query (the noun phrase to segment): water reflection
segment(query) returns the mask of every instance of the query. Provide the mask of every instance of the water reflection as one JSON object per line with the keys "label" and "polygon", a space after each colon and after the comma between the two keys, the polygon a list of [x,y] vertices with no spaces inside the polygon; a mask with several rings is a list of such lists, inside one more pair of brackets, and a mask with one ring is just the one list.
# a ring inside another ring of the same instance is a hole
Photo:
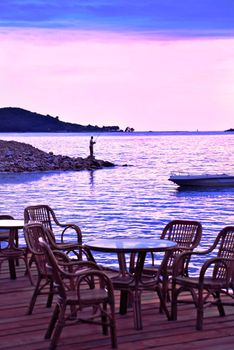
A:
{"label": "water reflection", "polygon": [[89,172],[90,178],[90,184],[92,188],[94,185],[94,170],[90,170]]}
{"label": "water reflection", "polygon": [[201,195],[212,194],[216,195],[217,194],[234,193],[234,187],[196,187],[190,186],[192,187],[187,186],[189,187],[180,187],[176,188],[176,194],[181,195],[185,194],[186,195],[190,194]]}

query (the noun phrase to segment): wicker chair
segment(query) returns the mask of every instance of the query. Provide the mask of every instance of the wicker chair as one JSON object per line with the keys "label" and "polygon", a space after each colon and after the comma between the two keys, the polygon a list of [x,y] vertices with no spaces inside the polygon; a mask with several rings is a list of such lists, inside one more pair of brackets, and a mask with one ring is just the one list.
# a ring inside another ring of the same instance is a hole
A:
{"label": "wicker chair", "polygon": [[[32,278],[28,262],[27,252],[25,248],[20,248],[18,242],[18,230],[12,230],[2,229],[0,233],[0,243],[4,241],[5,243],[6,241],[6,246],[2,248],[0,244],[0,268],[1,270],[2,263],[7,260],[8,260],[10,273],[12,279],[15,279],[16,277],[15,265],[19,265],[19,260],[23,260],[25,264],[26,268],[26,273],[28,276],[31,284],[33,284]],[[0,220],[14,220],[14,218],[10,215],[0,215]]]}
{"label": "wicker chair", "polygon": [[[202,234],[202,226],[200,222],[192,220],[173,220],[164,227],[160,239],[166,239],[171,240],[177,243],[178,249],[172,251],[170,257],[166,256],[162,261],[160,265],[155,263],[155,258],[152,254],[152,265],[144,268],[144,273],[147,274],[153,275],[158,272],[159,266],[161,270],[160,274],[161,274],[160,278],[162,283],[162,292],[164,296],[168,300],[170,300],[169,295],[169,281],[172,275],[173,264],[177,256],[184,251],[193,251],[197,247],[200,242]],[[184,273],[187,274],[187,270],[185,268]]]}
{"label": "wicker chair", "polygon": [[[50,237],[48,234],[48,232],[41,223],[34,223],[30,224],[26,224],[24,228],[24,233],[26,244],[27,244],[28,254],[31,254],[31,257],[35,263],[37,268],[37,281],[35,285],[34,291],[30,301],[28,309],[27,314],[32,314],[38,295],[48,295],[46,307],[51,307],[54,294],[58,292],[54,287],[52,276],[48,271],[46,267],[46,263],[44,255],[40,246],[39,245],[39,238],[41,238],[46,242],[50,243]],[[61,251],[53,251],[56,257],[60,263],[67,263],[71,261],[69,257]],[[81,261],[77,261],[77,266],[80,266],[82,268],[84,263]],[[90,262],[86,262],[86,266],[97,266]]]}
{"label": "wicker chair", "polygon": [[[87,265],[85,270],[77,271],[73,262],[73,271],[68,272],[58,265],[52,250],[47,243],[40,238],[40,246],[44,254],[46,262],[46,266],[52,279],[57,287],[58,293],[57,302],[45,336],[46,340],[51,338],[50,350],[55,349],[64,326],[80,323],[89,323],[100,324],[104,335],[108,335],[108,327],[110,330],[112,348],[117,348],[116,326],[115,319],[115,308],[113,287],[111,281],[103,271],[100,271],[97,265],[91,269]],[[71,283],[64,283],[64,279],[68,280]],[[82,262],[84,268],[87,262]],[[67,307],[69,307],[70,312],[67,312]],[[90,281],[95,281],[95,283],[90,283]],[[87,313],[84,315],[84,310]]]}
{"label": "wicker chair", "polygon": [[[234,286],[234,226],[227,226],[221,230],[211,247],[203,252],[184,252],[176,258],[173,271],[172,284],[172,319],[177,320],[177,304],[182,301],[179,300],[179,295],[185,291],[191,293],[193,302],[197,310],[197,315],[196,326],[197,330],[202,330],[203,328],[204,307],[213,304],[217,306],[220,316],[225,316],[224,305],[221,298],[221,294],[229,295],[233,300]],[[199,275],[195,277],[187,275],[187,267],[185,272],[183,267],[186,266],[186,261],[190,260],[194,257],[196,260],[199,258],[205,261],[201,267]]]}
{"label": "wicker chair", "polygon": [[[48,242],[52,250],[60,250],[70,255],[71,254],[77,258],[78,260],[82,260],[84,254],[88,260],[93,260],[93,257],[89,256],[82,246],[82,234],[80,229],[77,225],[69,223],[62,224],[58,220],[53,210],[47,205],[37,205],[35,206],[29,206],[25,208],[24,213],[24,217],[25,223],[38,222],[42,223],[48,232]],[[69,236],[73,238],[73,242],[67,242],[65,236]],[[63,231],[60,234],[60,238],[58,239],[59,234],[58,229]]]}

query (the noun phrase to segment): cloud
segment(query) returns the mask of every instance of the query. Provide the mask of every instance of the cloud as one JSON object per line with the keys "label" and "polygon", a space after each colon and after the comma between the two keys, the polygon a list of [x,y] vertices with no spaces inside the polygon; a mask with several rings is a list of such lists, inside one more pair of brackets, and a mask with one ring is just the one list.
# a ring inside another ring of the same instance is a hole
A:
{"label": "cloud", "polygon": [[1,2],[0,7],[1,18],[0,23],[1,27],[23,27],[46,28],[70,28],[88,30],[99,30],[123,32],[136,32],[151,36],[155,33],[185,36],[234,36],[234,0],[228,0],[137,0],[133,1],[127,0],[71,0],[67,1],[61,0],[23,0],[9,0]]}

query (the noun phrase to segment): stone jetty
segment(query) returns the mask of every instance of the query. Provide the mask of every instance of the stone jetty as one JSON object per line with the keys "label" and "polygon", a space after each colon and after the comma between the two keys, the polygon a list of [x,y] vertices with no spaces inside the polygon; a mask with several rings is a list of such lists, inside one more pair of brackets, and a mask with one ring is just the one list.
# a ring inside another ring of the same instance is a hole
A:
{"label": "stone jetty", "polygon": [[28,172],[45,171],[60,170],[67,171],[72,170],[76,171],[83,170],[90,170],[99,169],[107,167],[112,167],[116,165],[108,161],[99,160],[94,158],[89,157],[85,158],[77,157],[71,157],[60,155],[54,155],[52,151],[48,153],[38,149],[28,144],[15,141],[8,141],[0,140],[0,172]]}

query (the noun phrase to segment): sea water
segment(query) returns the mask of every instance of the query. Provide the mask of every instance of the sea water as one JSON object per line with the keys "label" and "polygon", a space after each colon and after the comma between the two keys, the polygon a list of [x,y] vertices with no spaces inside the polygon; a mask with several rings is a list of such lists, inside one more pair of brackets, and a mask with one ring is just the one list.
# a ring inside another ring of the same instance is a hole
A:
{"label": "sea water", "polygon": [[[73,222],[81,227],[84,243],[96,238],[134,237],[159,237],[162,230],[166,223],[174,219],[191,219],[200,221],[203,227],[203,234],[200,246],[204,249],[211,245],[220,230],[225,226],[234,224],[234,188],[209,188],[180,190],[177,186],[168,180],[171,173],[196,174],[225,173],[234,175],[234,133],[216,132],[173,133],[157,132],[135,133],[121,133],[93,134],[95,142],[94,153],[96,158],[106,160],[115,163],[116,167],[90,171],[65,171],[10,174],[0,174],[0,211],[3,215],[8,213],[19,219],[23,218],[24,208],[29,205],[46,204],[52,207],[61,222]],[[72,157],[87,157],[89,153],[89,141],[91,134],[76,133],[56,134],[45,133],[27,134],[11,134],[1,133],[0,140],[12,140],[28,143],[42,150]],[[113,255],[99,253],[94,255],[98,261],[115,267],[118,263]],[[23,235],[19,238],[23,245]]]}

